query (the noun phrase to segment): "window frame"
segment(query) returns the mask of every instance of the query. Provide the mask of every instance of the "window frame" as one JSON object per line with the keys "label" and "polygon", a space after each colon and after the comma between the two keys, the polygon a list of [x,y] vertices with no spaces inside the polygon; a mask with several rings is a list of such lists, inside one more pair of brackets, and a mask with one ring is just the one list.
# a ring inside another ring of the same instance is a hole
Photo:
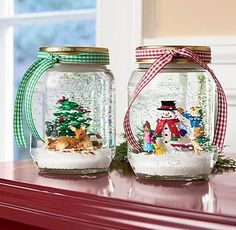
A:
{"label": "window frame", "polygon": [[1,21],[2,17],[3,18],[13,17],[13,0],[2,0],[2,6],[0,9],[0,34],[2,35],[0,39],[0,48],[1,52],[0,59],[0,78],[2,81],[0,85],[0,98],[3,100],[0,100],[0,107],[2,108],[0,116],[0,124],[1,128],[0,137],[0,143],[1,149],[0,160],[12,160],[14,156],[13,147],[13,131],[13,126],[12,122],[13,116],[12,109],[13,109],[12,105],[13,101],[13,68],[9,68],[13,66],[13,30],[12,26],[6,24]]}
{"label": "window frame", "polygon": [[1,148],[0,161],[10,161],[14,159],[14,147],[13,124],[13,117],[14,93],[14,37],[13,30],[14,26],[21,25],[25,25],[46,24],[44,23],[50,24],[58,22],[67,21],[95,19],[96,17],[96,9],[69,10],[65,11],[58,11],[34,13],[26,13],[18,14],[14,15],[14,0],[2,0],[2,4],[0,10],[0,34],[2,35],[0,39],[0,48],[1,52],[0,59],[0,79],[2,79],[2,83],[0,85],[0,106],[2,109],[0,116],[0,124],[1,128],[0,137],[0,144]]}
{"label": "window frame", "polygon": [[[0,106],[2,109],[0,116],[0,123],[2,130],[0,134],[0,146],[2,146],[0,160],[8,161],[14,159],[13,130],[13,106],[14,98],[13,93],[14,87],[13,82],[14,78],[13,45],[13,27],[19,25],[39,24],[46,23],[51,23],[68,20],[79,20],[92,19],[96,18],[96,46],[101,46],[108,47],[110,51],[111,63],[110,68],[114,73],[116,84],[117,102],[116,121],[117,133],[123,132],[123,118],[127,105],[127,85],[129,76],[135,65],[135,56],[134,54],[136,46],[142,45],[142,0],[116,1],[118,0],[97,0],[95,10],[88,9],[84,10],[57,11],[37,13],[25,13],[14,15],[14,0],[2,0],[2,7],[0,9],[0,34],[4,35],[0,40],[0,48],[1,52],[0,59],[0,77],[2,80],[2,84],[0,84]],[[116,26],[114,31],[114,24]]]}

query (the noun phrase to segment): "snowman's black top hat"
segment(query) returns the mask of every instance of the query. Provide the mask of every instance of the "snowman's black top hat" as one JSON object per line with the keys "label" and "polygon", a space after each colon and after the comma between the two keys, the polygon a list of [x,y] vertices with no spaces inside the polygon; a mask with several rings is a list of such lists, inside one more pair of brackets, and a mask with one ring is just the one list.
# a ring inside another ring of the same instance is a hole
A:
{"label": "snowman's black top hat", "polygon": [[156,109],[161,110],[171,110],[169,111],[173,110],[177,110],[177,109],[175,105],[175,101],[161,101],[161,107]]}

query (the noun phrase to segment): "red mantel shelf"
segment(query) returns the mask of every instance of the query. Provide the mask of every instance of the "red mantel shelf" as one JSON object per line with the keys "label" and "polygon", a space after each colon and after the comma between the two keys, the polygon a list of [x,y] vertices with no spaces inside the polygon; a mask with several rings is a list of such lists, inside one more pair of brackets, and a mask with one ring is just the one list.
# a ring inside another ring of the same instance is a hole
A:
{"label": "red mantel shelf", "polygon": [[103,174],[96,177],[58,176],[40,175],[36,167],[32,161],[16,161],[14,162],[0,162],[0,229],[20,229],[25,230],[32,229],[36,230],[41,229],[71,230],[86,229],[128,229],[221,229],[236,229],[236,172],[231,172],[215,175],[211,175],[208,180],[189,182],[170,182],[166,181],[158,182],[137,180],[127,166],[116,165],[110,170],[109,174]]}

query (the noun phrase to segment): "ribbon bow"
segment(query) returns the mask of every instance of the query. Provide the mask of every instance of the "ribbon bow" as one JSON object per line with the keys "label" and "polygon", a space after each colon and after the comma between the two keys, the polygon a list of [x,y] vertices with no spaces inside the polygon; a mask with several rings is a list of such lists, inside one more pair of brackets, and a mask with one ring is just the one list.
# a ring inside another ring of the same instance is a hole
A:
{"label": "ribbon bow", "polygon": [[13,126],[14,126],[14,135],[18,146],[22,146],[27,147],[26,142],[23,130],[23,106],[27,125],[32,135],[38,140],[42,140],[35,126],[32,113],[32,100],[34,91],[37,83],[40,78],[44,72],[53,67],[55,63],[62,62],[67,62],[88,63],[109,64],[109,53],[92,53],[88,52],[72,55],[64,55],[66,54],[61,55],[45,52],[38,52],[38,56],[36,61],[31,65],[25,73],[20,83],[17,93],[15,102]]}
{"label": "ribbon bow", "polygon": [[217,146],[222,150],[224,143],[227,121],[227,103],[225,94],[223,89],[220,83],[213,72],[206,63],[211,61],[211,56],[209,51],[194,51],[194,52],[187,48],[173,49],[168,49],[165,48],[161,49],[136,49],[136,56],[137,60],[142,59],[156,59],[140,80],[135,88],[129,105],[125,116],[123,125],[125,133],[130,144],[136,151],[141,151],[141,147],[136,140],[132,132],[129,119],[129,115],[131,107],[133,103],[144,87],[156,76],[168,63],[170,63],[173,57],[182,57],[186,59],[190,60],[198,64],[210,73],[216,85],[217,92],[218,96],[218,112],[215,130],[213,141],[213,145]]}

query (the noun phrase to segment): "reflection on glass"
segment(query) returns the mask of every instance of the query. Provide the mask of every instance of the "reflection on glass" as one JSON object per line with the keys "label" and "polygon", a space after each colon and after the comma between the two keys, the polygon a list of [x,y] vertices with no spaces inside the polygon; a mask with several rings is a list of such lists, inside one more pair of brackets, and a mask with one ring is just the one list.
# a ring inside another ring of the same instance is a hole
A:
{"label": "reflection on glass", "polygon": [[38,1],[26,0],[14,0],[14,10],[16,14],[22,13],[43,12],[52,11],[71,10],[86,9],[91,8],[95,8],[96,4],[96,0],[80,0],[76,1],[66,0],[59,0],[61,1],[55,0],[42,0]]}
{"label": "reflection on glass", "polygon": [[208,180],[202,180],[190,182],[172,181],[154,181],[142,179],[136,179],[133,184],[130,190],[129,197],[130,200],[142,202],[147,203],[154,205],[163,206],[173,208],[211,212],[214,210],[214,194],[212,190],[211,185]]}

